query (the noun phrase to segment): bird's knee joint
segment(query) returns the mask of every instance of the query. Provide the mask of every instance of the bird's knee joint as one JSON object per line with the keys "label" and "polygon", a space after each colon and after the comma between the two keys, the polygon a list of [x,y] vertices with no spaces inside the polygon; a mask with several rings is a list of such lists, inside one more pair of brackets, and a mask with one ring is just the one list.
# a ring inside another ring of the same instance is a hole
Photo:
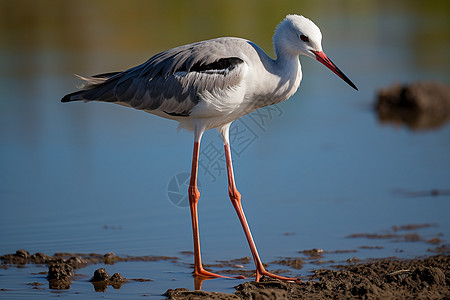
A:
{"label": "bird's knee joint", "polygon": [[235,189],[230,189],[229,192],[229,196],[232,201],[240,202],[241,200],[241,195],[237,190],[237,189],[233,188]]}
{"label": "bird's knee joint", "polygon": [[200,193],[197,187],[195,186],[189,186],[188,192],[189,200],[192,203],[197,203],[200,197]]}

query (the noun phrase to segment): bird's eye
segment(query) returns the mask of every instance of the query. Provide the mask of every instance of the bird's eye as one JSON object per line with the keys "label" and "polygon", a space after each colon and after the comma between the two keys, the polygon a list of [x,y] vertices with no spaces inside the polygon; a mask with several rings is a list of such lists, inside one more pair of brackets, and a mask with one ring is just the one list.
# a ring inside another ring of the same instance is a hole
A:
{"label": "bird's eye", "polygon": [[308,37],[304,35],[300,35],[300,39],[305,42],[309,42],[309,38]]}

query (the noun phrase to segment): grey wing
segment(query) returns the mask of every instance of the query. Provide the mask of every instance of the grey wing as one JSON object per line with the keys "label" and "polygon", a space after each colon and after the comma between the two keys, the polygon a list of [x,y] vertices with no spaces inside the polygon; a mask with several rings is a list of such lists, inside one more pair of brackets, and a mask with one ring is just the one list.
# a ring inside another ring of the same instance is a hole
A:
{"label": "grey wing", "polygon": [[212,92],[216,89],[226,89],[235,86],[241,82],[243,75],[242,67],[244,60],[239,57],[239,40],[223,38],[188,45],[175,48],[157,54],[143,64],[123,72],[117,72],[98,75],[85,79],[88,83],[82,90],[65,96],[61,101],[66,102],[77,100],[115,102],[143,110],[152,111],[157,110],[171,116],[188,116],[192,109],[200,100],[199,95],[206,91]]}

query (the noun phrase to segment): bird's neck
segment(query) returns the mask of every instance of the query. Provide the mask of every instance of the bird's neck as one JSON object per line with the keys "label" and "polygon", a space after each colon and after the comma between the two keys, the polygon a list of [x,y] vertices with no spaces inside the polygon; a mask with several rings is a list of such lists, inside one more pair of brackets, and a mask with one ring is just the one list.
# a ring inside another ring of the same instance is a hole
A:
{"label": "bird's neck", "polygon": [[277,69],[277,73],[282,79],[290,81],[295,81],[299,77],[301,81],[301,67],[299,58],[299,54],[294,54],[287,51],[283,48],[274,43],[274,48],[276,56],[275,63]]}
{"label": "bird's neck", "polygon": [[273,37],[273,47],[277,62],[291,62],[296,59],[298,60],[299,53],[296,53],[292,52],[286,44],[287,44],[283,38],[279,36],[279,33],[277,29]]}
{"label": "bird's neck", "polygon": [[301,63],[300,65],[299,55],[290,52],[284,47],[279,43],[279,39],[274,35],[274,49],[276,56],[275,62],[276,68],[276,72],[280,78],[277,89],[277,93],[279,94],[279,99],[282,101],[286,100],[292,96],[297,90],[300,84],[302,78]]}
{"label": "bird's neck", "polygon": [[277,55],[276,59],[270,58],[263,50],[253,43],[250,43],[258,54],[259,67],[258,71],[255,75],[251,85],[252,87],[249,91],[246,102],[251,109],[257,109],[269,105],[275,104],[286,100],[294,94],[298,88],[302,77],[301,67],[298,56],[287,53],[280,52],[276,47],[275,52]]}
{"label": "bird's neck", "polygon": [[261,85],[255,93],[260,101],[257,101],[256,108],[279,103],[288,99],[296,92],[300,84],[302,77],[301,66],[297,56],[287,55],[278,55],[276,59],[271,61],[271,65],[270,70],[266,77],[262,86]]}
{"label": "bird's neck", "polygon": [[289,66],[295,65],[299,65],[300,68],[300,64],[299,57],[298,55],[293,55],[289,53],[283,52],[279,52],[276,57],[275,61],[277,64],[279,66],[284,69],[290,69]]}

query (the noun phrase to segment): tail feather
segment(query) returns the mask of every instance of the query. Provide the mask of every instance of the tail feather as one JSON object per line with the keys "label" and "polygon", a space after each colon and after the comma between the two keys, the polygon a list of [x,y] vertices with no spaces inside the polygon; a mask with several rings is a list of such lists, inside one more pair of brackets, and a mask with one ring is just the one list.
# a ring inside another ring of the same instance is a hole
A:
{"label": "tail feather", "polygon": [[[88,77],[84,77],[79,75],[75,75],[79,78],[85,82],[80,86],[81,90],[65,95],[61,100],[61,102],[68,102],[84,100],[84,101],[89,100],[93,100],[97,97],[103,93],[92,93],[94,88],[99,87],[103,83],[109,79],[121,73],[122,72],[112,72],[108,73],[100,74]],[[112,95],[108,95],[109,97]]]}
{"label": "tail feather", "polygon": [[122,73],[121,71],[117,72],[112,72],[100,74],[91,76],[91,78],[101,78],[108,79],[115,76],[116,75]]}
{"label": "tail feather", "polygon": [[81,95],[84,91],[85,90],[81,90],[76,92],[75,92],[65,95],[61,100],[61,102],[66,103],[64,102],[68,102],[82,100],[84,99],[81,96]]}

